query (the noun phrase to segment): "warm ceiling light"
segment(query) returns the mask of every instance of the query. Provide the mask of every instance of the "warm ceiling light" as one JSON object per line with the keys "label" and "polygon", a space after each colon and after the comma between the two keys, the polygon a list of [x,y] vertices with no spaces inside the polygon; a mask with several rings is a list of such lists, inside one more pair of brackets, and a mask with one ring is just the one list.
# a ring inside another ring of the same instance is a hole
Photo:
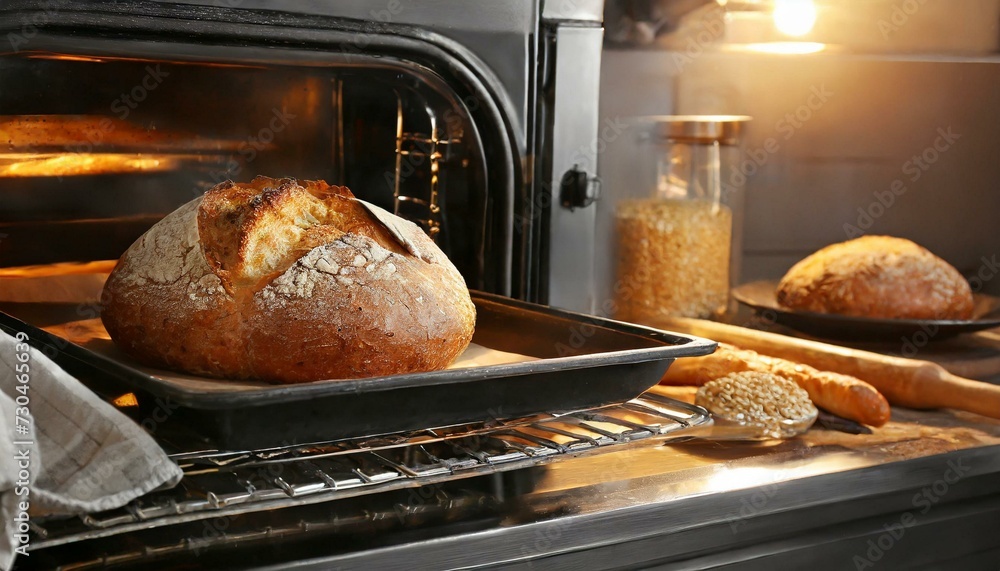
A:
{"label": "warm ceiling light", "polygon": [[813,0],[775,0],[773,16],[775,27],[784,34],[791,36],[801,36],[810,32],[815,25],[817,14],[816,7]]}

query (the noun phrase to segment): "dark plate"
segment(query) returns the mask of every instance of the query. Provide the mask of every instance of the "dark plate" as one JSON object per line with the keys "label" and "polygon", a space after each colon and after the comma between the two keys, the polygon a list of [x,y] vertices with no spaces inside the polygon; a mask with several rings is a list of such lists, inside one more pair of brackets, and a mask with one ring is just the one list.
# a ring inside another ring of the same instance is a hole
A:
{"label": "dark plate", "polygon": [[[25,331],[36,345],[98,393],[110,398],[129,391],[137,395],[139,414],[132,416],[154,432],[165,424],[179,422],[198,429],[208,442],[223,448],[256,448],[380,434],[546,412],[569,411],[627,402],[656,384],[675,358],[710,354],[717,345],[712,341],[555,309],[476,292],[477,324],[473,342],[492,349],[535,357],[530,361],[364,379],[322,381],[295,385],[235,386],[231,391],[217,381],[181,383],[140,368],[125,356],[93,351],[34,327],[30,322],[49,327],[63,322],[53,312],[3,307],[23,319],[0,312],[0,328],[10,333]],[[64,321],[80,319],[71,310]]]}
{"label": "dark plate", "polygon": [[972,320],[943,320],[889,319],[849,316],[792,310],[779,305],[776,297],[777,281],[765,280],[742,285],[733,289],[732,294],[737,301],[753,309],[758,315],[801,332],[818,337],[848,341],[897,341],[911,339],[916,335],[925,336],[928,341],[939,341],[965,333],[1000,327],[1000,299],[988,295],[974,294],[975,305]]}

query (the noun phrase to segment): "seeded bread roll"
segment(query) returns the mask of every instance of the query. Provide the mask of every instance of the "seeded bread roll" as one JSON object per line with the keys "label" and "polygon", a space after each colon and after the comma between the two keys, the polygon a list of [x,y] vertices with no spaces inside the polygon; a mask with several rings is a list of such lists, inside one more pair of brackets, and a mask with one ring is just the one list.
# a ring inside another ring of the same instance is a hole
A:
{"label": "seeded bread roll", "polygon": [[105,287],[102,320],[116,345],[145,364],[204,376],[289,383],[377,376],[442,369],[452,362],[469,344],[474,330],[475,310],[463,278],[449,260],[416,225],[354,198],[349,190],[322,182],[258,177],[248,184],[225,182],[165,217],[129,248],[111,274]]}
{"label": "seeded bread roll", "polygon": [[857,239],[829,246],[818,251],[793,266],[780,282],[777,291],[778,302],[785,307],[797,310],[865,317],[900,319],[970,319],[973,309],[973,299],[969,284],[957,270],[927,250],[908,240],[884,236],[866,236]]}

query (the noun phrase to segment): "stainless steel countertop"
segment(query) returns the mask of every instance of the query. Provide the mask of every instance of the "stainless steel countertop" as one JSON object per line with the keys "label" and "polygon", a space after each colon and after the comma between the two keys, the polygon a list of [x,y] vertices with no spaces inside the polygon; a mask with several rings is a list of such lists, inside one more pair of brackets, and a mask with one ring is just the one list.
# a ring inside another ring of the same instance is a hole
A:
{"label": "stainless steel countertop", "polygon": [[[1000,422],[968,413],[893,409],[893,420],[870,435],[853,435],[816,429],[797,439],[767,443],[697,442],[633,448],[619,452],[574,459],[531,470],[533,489],[517,498],[515,510],[496,528],[301,563],[300,569],[315,564],[340,568],[411,569],[413,561],[434,561],[439,568],[626,568],[659,564],[692,568],[737,564],[751,568],[809,564],[817,568],[868,568],[863,562],[896,569],[914,561],[952,560],[976,551],[988,560],[1000,559]],[[866,552],[869,539],[893,544],[889,550]]]}

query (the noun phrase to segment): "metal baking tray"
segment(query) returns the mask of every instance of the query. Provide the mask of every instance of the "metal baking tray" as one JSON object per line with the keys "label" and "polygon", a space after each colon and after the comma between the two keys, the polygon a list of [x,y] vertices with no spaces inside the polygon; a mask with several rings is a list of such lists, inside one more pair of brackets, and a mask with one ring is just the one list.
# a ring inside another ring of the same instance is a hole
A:
{"label": "metal baking tray", "polygon": [[[232,391],[218,381],[179,383],[142,367],[123,354],[116,358],[90,350],[5,313],[0,313],[0,327],[10,333],[25,331],[36,346],[107,399],[128,392],[132,415],[154,431],[172,422],[195,428],[208,444],[224,449],[282,446],[334,439],[374,435],[549,412],[567,412],[626,402],[656,384],[675,358],[709,354],[717,347],[713,341],[518,301],[496,295],[473,292],[478,317],[473,343],[495,350],[531,356],[529,361],[362,379],[320,381],[294,385],[232,383]],[[49,316],[38,325],[49,328],[61,319]]]}

